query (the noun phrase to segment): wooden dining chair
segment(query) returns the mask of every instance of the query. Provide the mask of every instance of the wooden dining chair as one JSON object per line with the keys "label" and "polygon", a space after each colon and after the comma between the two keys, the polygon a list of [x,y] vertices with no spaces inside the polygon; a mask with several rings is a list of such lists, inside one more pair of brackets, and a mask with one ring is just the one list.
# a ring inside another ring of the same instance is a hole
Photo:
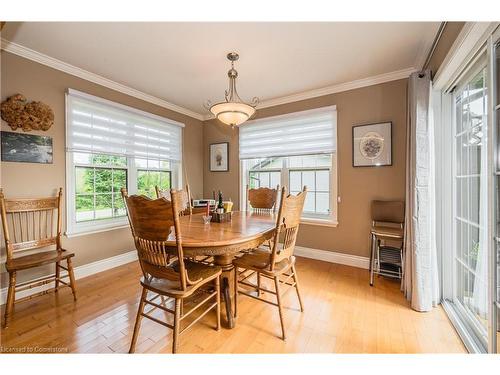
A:
{"label": "wooden dining chair", "polygon": [[250,189],[248,185],[246,186],[247,198],[246,207],[246,211],[251,211],[257,213],[276,213],[277,200],[279,188],[279,183],[275,189],[263,187],[255,189]]}
{"label": "wooden dining chair", "polygon": [[[201,207],[192,207],[192,199],[189,184],[186,184],[186,190],[182,192],[182,198],[180,207],[179,216],[192,215],[192,214],[205,213],[207,208]],[[170,201],[171,197],[170,190],[162,190],[156,185],[155,187],[157,198],[164,198]],[[201,262],[208,264],[213,264],[213,256],[200,256],[190,258],[190,260]],[[175,256],[169,254],[169,260],[176,260]]]}
{"label": "wooden dining chair", "polygon": [[[303,311],[303,305],[300,294],[297,273],[295,267],[294,249],[307,190],[304,185],[303,191],[295,196],[286,194],[286,188],[282,187],[279,209],[271,249],[263,248],[257,248],[233,261],[236,270],[243,269],[242,273],[236,272],[240,277],[235,277],[235,283],[236,295],[243,294],[278,307],[280,318],[282,334],[282,340],[286,339],[282,302],[282,294],[280,288],[280,284],[286,285],[290,288],[295,288],[301,311]],[[274,290],[267,289],[257,284],[253,284],[248,280],[253,273],[274,281]],[[276,296],[276,303],[260,297],[260,290]],[[240,284],[257,291],[257,296],[238,288]],[[237,313],[237,300],[235,306],[235,317]]]}
{"label": "wooden dining chair", "polygon": [[[60,188],[56,197],[7,199],[0,188],[0,200],[2,223],[6,252],[6,269],[9,275],[9,282],[3,327],[7,327],[11,319],[15,303],[54,291],[58,291],[60,284],[71,287],[75,302],[77,298],[75,281],[71,258],[75,254],[62,248],[61,241],[62,219],[61,212],[62,188]],[[16,280],[18,272],[48,264],[55,264],[55,273],[50,275],[17,284]],[[55,288],[51,290],[46,290],[15,301],[15,293],[21,291],[51,283],[55,282]],[[60,265],[62,261],[66,261],[67,266]],[[63,276],[61,273],[61,269],[67,272]]]}
{"label": "wooden dining chair", "polygon": [[[140,282],[142,291],[129,352],[134,353],[142,318],[145,317],[173,330],[172,352],[176,354],[178,347],[178,339],[180,334],[191,327],[211,310],[216,308],[216,329],[220,330],[220,282],[221,268],[213,266],[192,262],[184,258],[179,220],[179,209],[183,203],[183,192],[171,190],[171,200],[160,198],[153,200],[144,196],[128,196],[126,189],[122,189],[123,196],[143,275]],[[190,310],[184,313],[182,309],[182,302],[191,297],[200,296],[203,292],[206,296]],[[168,261],[168,251],[166,241],[173,229],[175,236],[175,247],[170,249],[178,259],[172,263]],[[173,325],[152,316],[151,312],[157,308],[173,315]],[[181,323],[196,310],[210,302],[215,299],[198,317],[181,329]],[[173,304],[173,309],[166,306],[171,300]],[[145,311],[146,305],[153,306],[149,311]],[[152,293],[153,297],[148,300],[148,293]],[[159,296],[163,302],[155,302]]]}
{"label": "wooden dining chair", "polygon": [[[193,215],[192,199],[189,184],[186,185],[186,190],[180,190],[182,193],[182,197],[180,207],[179,205],[180,210],[179,214],[180,216],[189,215]],[[167,200],[171,200],[171,190],[161,190],[159,186],[156,185],[155,187],[157,198],[166,198]]]}

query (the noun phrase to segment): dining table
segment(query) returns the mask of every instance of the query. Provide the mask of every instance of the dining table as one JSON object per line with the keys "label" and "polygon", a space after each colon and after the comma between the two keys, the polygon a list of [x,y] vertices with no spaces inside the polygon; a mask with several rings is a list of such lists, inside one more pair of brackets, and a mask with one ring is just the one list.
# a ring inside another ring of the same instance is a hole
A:
{"label": "dining table", "polygon": [[[234,280],[236,276],[234,271],[233,260],[235,256],[243,251],[255,248],[272,238],[276,223],[276,215],[272,213],[259,213],[239,211],[232,211],[230,220],[225,222],[210,222],[205,225],[202,213],[184,216],[180,217],[180,228],[181,240],[184,256],[192,258],[204,256],[213,257],[213,264],[222,268],[221,294],[225,304],[226,316],[224,320],[226,328],[234,328],[235,324],[233,302],[232,296],[234,292]],[[175,253],[176,249],[175,234],[173,230],[167,240],[167,250]]]}

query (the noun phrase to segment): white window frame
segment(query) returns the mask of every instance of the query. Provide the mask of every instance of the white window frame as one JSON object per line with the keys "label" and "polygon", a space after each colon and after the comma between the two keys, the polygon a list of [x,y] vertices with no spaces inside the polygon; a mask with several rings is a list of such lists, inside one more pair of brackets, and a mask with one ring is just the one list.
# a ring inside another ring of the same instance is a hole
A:
{"label": "white window frame", "polygon": [[[482,53],[486,50],[489,77],[487,85],[490,92],[488,102],[488,134],[486,138],[488,142],[488,155],[490,159],[486,167],[492,169],[491,154],[492,130],[494,126],[491,106],[492,100],[491,89],[491,62],[492,40],[498,39],[500,30],[496,30],[492,37],[493,32],[500,24],[496,22],[467,22],[435,76],[433,84],[433,107],[435,116],[436,168],[436,183],[437,206],[438,252],[440,260],[442,296],[442,305],[470,353],[484,351],[469,333],[470,328],[464,325],[452,304],[446,300],[454,295],[453,287],[455,274],[453,255],[456,247],[455,230],[455,176],[454,172],[455,142],[450,142],[454,137],[455,132],[453,96],[450,91],[476,61]],[[488,322],[488,352],[496,352],[496,335],[495,324],[491,323],[495,317],[493,299],[490,303]],[[494,295],[495,280],[493,270],[496,255],[494,246],[489,245],[489,281],[490,296]],[[493,224],[491,209],[486,223],[490,238]],[[488,202],[493,202],[492,184],[488,182]],[[486,173],[491,179],[491,170]]]}
{"label": "white window frame", "polygon": [[[328,169],[330,172],[330,215],[309,214],[302,214],[301,223],[306,224],[333,227],[338,226],[338,204],[340,201],[338,194],[338,173],[337,150],[331,154],[331,167],[295,167],[289,168],[287,164],[287,156],[283,156],[283,164],[282,168],[272,168],[268,171],[281,171],[280,188],[284,186],[289,187],[289,172],[295,170],[323,170]],[[248,183],[250,170],[247,170],[244,164],[245,160],[240,160],[240,174],[239,178],[240,188],[240,210],[246,210],[246,187]],[[335,130],[335,141],[338,146],[337,116],[336,105],[320,108],[310,110],[312,113],[318,111],[331,109],[334,113],[333,119]],[[294,113],[282,115],[293,119]],[[302,115],[305,111],[299,111],[297,115]],[[269,170],[263,170],[264,173]]]}
{"label": "white window frame", "polygon": [[[75,164],[74,159],[74,152],[70,151],[65,151],[66,155],[66,229],[65,234],[68,238],[96,233],[123,228],[127,228],[129,225],[127,216],[89,221],[81,222],[76,222],[75,191],[75,172],[77,166],[89,166],[85,165]],[[160,170],[141,167],[137,167],[133,157],[127,157],[127,166],[116,168],[127,169],[127,189],[130,194],[137,194],[137,170]],[[99,102],[117,107],[157,119],[162,119],[162,118],[156,115],[141,111],[137,109],[87,94],[78,92],[69,88],[68,93],[75,92]],[[177,162],[171,162],[171,180],[172,188],[180,189],[182,186],[182,160]],[[68,124],[69,118],[67,100],[68,94],[65,97],[66,124]],[[181,137],[181,155],[183,155],[182,149],[183,143],[183,131]],[[168,119],[163,119],[171,123],[173,121]],[[178,123],[183,128],[184,124]],[[102,167],[106,168],[106,164]],[[108,166],[111,168],[116,166]]]}

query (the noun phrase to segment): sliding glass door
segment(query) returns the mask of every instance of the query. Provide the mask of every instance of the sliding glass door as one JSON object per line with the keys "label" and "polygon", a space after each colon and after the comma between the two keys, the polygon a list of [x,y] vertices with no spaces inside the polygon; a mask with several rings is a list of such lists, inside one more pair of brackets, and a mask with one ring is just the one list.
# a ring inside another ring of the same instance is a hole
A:
{"label": "sliding glass door", "polygon": [[487,183],[487,153],[486,140],[488,101],[486,59],[482,59],[469,70],[454,91],[454,140],[455,144],[454,161],[454,200],[453,261],[449,264],[452,268],[452,295],[448,297],[458,318],[466,329],[474,343],[480,351],[486,351],[488,340],[488,238],[487,234],[488,212],[487,200],[488,196]]}
{"label": "sliding glass door", "polygon": [[459,66],[450,63],[443,71],[441,81],[438,76],[434,82],[433,109],[437,124],[435,128],[436,150],[436,172],[438,205],[437,212],[438,244],[441,267],[442,305],[469,352],[490,353],[499,352],[500,303],[500,26],[491,23],[480,38],[474,38],[468,53],[462,55]]}
{"label": "sliding glass door", "polygon": [[494,244],[495,248],[494,265],[493,269],[497,276],[493,279],[495,287],[493,292],[494,296],[494,303],[492,311],[496,316],[491,317],[493,325],[491,330],[496,339],[496,352],[500,354],[500,30],[493,38],[491,43],[493,52],[491,61],[493,65],[492,74],[493,114],[493,140],[492,144],[494,149],[493,155],[494,173],[495,198],[494,229]]}

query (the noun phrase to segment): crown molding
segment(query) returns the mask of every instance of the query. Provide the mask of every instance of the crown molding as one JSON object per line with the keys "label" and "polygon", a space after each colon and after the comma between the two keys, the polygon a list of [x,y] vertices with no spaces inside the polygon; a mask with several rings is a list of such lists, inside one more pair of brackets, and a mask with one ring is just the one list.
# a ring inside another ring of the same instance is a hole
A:
{"label": "crown molding", "polygon": [[[211,114],[201,114],[122,84],[54,58],[8,40],[1,38],[1,49],[5,51],[39,63],[111,89],[142,100],[193,118],[203,121],[209,120],[215,117]],[[323,96],[369,86],[406,78],[412,73],[419,70],[413,67],[383,74],[312,90],[305,91],[290,95],[269,99],[262,102],[258,105],[258,109],[266,108]]]}
{"label": "crown molding", "polygon": [[119,83],[99,75],[67,63],[44,54],[5,39],[1,37],[1,49],[5,51],[50,67],[85,80],[89,81],[122,93],[139,99],[179,113],[199,120],[204,120],[204,115],[190,110],[159,98]]}
{"label": "crown molding", "polygon": [[[419,70],[415,68],[411,67],[406,69],[391,72],[352,81],[311,90],[298,93],[281,97],[274,98],[262,101],[258,106],[256,110],[280,105],[328,95],[351,90],[388,82],[407,78],[414,72]],[[205,121],[215,118],[211,113],[204,116],[204,121]]]}

